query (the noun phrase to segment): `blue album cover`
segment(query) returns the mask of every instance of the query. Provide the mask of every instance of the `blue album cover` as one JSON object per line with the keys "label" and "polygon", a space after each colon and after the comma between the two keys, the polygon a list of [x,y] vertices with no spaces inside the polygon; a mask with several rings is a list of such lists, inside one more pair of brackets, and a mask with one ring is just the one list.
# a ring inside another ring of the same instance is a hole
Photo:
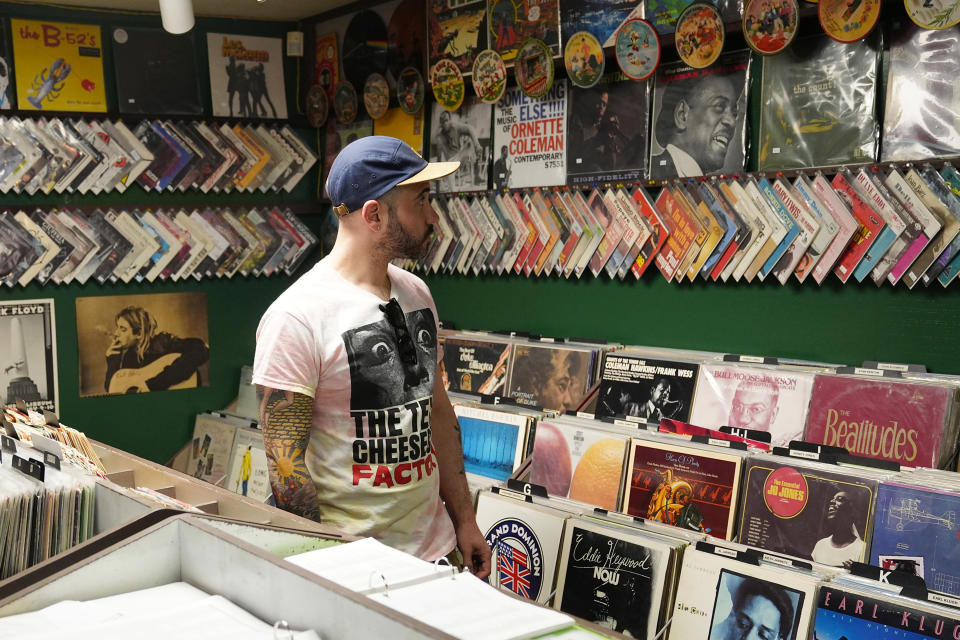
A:
{"label": "blue album cover", "polygon": [[509,477],[514,468],[518,437],[522,437],[517,425],[490,421],[462,415],[457,415],[462,434],[465,471],[491,478],[501,482]]}
{"label": "blue album cover", "polygon": [[924,578],[929,589],[953,595],[960,595],[960,544],[958,522],[960,511],[960,495],[931,489],[906,485],[881,483],[878,493],[876,516],[871,551],[871,564],[892,568],[911,569]]}
{"label": "blue album cover", "polygon": [[581,31],[587,31],[596,37],[602,46],[612,46],[614,37],[621,24],[632,12],[636,3],[632,0],[561,0],[561,33],[564,43],[572,35]]}

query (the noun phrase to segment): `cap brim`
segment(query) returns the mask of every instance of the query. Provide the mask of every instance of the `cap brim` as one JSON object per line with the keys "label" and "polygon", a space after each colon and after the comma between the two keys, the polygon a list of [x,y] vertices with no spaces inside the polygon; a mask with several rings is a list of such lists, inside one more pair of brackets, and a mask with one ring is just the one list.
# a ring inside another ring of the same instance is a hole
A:
{"label": "cap brim", "polygon": [[460,161],[454,161],[452,162],[435,162],[429,163],[426,167],[416,174],[398,183],[397,186],[401,186],[426,182],[444,177],[456,171],[460,166]]}

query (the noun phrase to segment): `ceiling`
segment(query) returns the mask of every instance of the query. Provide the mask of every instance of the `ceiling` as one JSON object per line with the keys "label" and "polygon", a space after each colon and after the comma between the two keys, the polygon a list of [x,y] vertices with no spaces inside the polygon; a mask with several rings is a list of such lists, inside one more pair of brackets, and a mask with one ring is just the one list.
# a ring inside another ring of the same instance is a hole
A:
{"label": "ceiling", "polygon": [[[265,0],[261,3],[256,0],[193,0],[194,14],[199,17],[220,17],[244,19],[279,21],[294,21],[313,16],[350,3],[354,0]],[[72,7],[130,11],[141,13],[159,13],[158,0],[54,0],[53,4]]]}

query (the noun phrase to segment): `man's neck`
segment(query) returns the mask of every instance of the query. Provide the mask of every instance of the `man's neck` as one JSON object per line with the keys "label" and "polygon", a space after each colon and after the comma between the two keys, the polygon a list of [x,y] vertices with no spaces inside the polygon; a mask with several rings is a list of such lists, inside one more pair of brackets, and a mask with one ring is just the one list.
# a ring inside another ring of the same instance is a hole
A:
{"label": "man's neck", "polygon": [[337,240],[334,247],[328,255],[327,259],[330,266],[335,270],[346,280],[383,300],[390,299],[391,285],[387,270],[389,260],[379,252],[370,247],[363,247],[344,236],[340,236]]}

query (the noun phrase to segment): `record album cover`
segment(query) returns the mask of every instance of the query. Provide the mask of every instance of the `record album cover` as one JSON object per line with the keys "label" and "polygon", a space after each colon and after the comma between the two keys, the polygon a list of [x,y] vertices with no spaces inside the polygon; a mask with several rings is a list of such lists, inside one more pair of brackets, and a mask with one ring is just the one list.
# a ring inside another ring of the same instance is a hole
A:
{"label": "record album cover", "polygon": [[650,81],[636,82],[618,71],[605,74],[594,88],[571,90],[567,126],[567,183],[573,185],[609,181],[636,181],[646,173],[647,129]]}
{"label": "record album cover", "polygon": [[960,33],[957,29],[929,30],[907,23],[895,32],[890,47],[886,102],[883,121],[882,158],[884,162],[959,155],[960,151],[960,89],[956,83],[960,72]]}
{"label": "record album cover", "polygon": [[632,441],[624,489],[623,508],[624,512],[688,530],[706,533],[722,539],[732,539],[735,533],[734,529],[742,463],[743,458],[721,452],[676,444],[636,439]]}
{"label": "record album cover", "polygon": [[447,337],[444,343],[441,367],[445,387],[448,391],[502,396],[506,396],[506,379],[509,367],[512,344],[452,337]]}
{"label": "record album cover", "polygon": [[825,375],[817,375],[814,380],[805,437],[808,441],[843,447],[852,454],[894,461],[906,466],[938,467],[946,453],[942,441],[955,393],[949,386],[877,378]]}
{"label": "record album cover", "polygon": [[564,184],[566,179],[566,167],[567,129],[566,125],[568,96],[566,80],[557,80],[545,95],[537,99],[528,97],[516,86],[508,88],[503,98],[497,103],[494,113],[494,144],[493,185],[494,189],[560,185]]}
{"label": "record album cover", "polygon": [[103,44],[100,26],[30,20],[11,19],[10,23],[13,48],[18,108],[26,110],[107,112],[103,65]]}
{"label": "record album cover", "polygon": [[891,637],[901,640],[946,640],[960,633],[960,617],[953,608],[931,606],[914,599],[897,598],[891,594],[889,598],[884,598],[880,589],[864,592],[854,592],[825,584],[818,593],[816,615],[813,632],[813,638],[828,640],[844,638]]}
{"label": "record album cover", "polygon": [[197,115],[202,113],[193,31],[180,35],[174,35],[157,28],[133,27],[110,28],[118,104],[121,113],[138,114],[176,114]]}
{"label": "record album cover", "polygon": [[524,460],[528,421],[528,416],[470,406],[455,405],[455,410],[462,434],[464,465],[466,472],[483,476],[503,483]]}
{"label": "record album cover", "polygon": [[694,176],[715,173],[740,173],[744,171],[745,149],[746,91],[748,83],[749,54],[745,51],[725,54],[712,66],[704,69],[693,69],[681,63],[661,64],[656,73],[650,152],[649,171],[651,179]]}
{"label": "record album cover", "polygon": [[634,10],[636,4],[628,0],[564,0],[561,13],[561,30],[564,41],[571,35],[581,31],[586,31],[595,36],[602,46],[607,47],[613,45],[612,39],[616,37],[616,32],[620,26]]}
{"label": "record album cover", "polygon": [[622,528],[615,528],[573,518],[567,521],[560,564],[558,571],[557,608],[563,611],[635,638],[654,638],[658,629],[658,620],[665,591],[663,586],[670,560],[670,548],[662,541]]}
{"label": "record album cover", "polygon": [[214,116],[232,117],[286,119],[287,111],[282,52],[283,39],[234,34],[207,33],[207,42],[211,95]]}
{"label": "record album cover", "polygon": [[870,552],[871,564],[893,569],[897,564],[912,565],[914,572],[924,579],[929,589],[960,597],[960,546],[957,542],[959,532],[960,494],[907,484],[882,482],[877,497],[877,510]]}
{"label": "record album cover", "polygon": [[700,369],[690,422],[709,428],[718,428],[725,425],[770,432],[772,446],[787,446],[790,441],[802,439],[806,420],[807,408],[814,380],[811,374],[733,365],[703,365]]}
{"label": "record album cover", "polygon": [[58,387],[56,341],[56,329],[53,298],[30,300],[7,300],[0,303],[0,362],[0,403],[4,406],[15,404],[18,399],[24,401],[29,409],[40,411],[47,410],[58,413]]}
{"label": "record album cover", "polygon": [[435,182],[439,193],[486,190],[489,185],[490,152],[492,139],[491,133],[492,105],[483,103],[477,96],[468,96],[455,112],[439,108],[431,108],[430,161],[460,161],[460,168],[452,174]]}
{"label": "record album cover", "polygon": [[428,69],[441,59],[448,58],[455,61],[463,74],[472,74],[472,67],[476,53],[487,48],[487,4],[485,0],[477,0],[470,2],[456,2],[449,0],[429,0],[427,11],[429,46],[429,54]]}
{"label": "record album cover", "polygon": [[542,41],[550,50],[553,56],[560,55],[560,13],[559,0],[488,0],[488,22],[490,47],[500,53],[505,62],[509,63],[515,60],[521,45],[528,39],[532,38]]}
{"label": "record album cover", "polygon": [[868,557],[870,536],[873,524],[875,500],[878,483],[876,479],[855,476],[838,468],[832,469],[818,463],[804,465],[785,457],[772,456],[762,459],[757,457],[747,461],[738,539],[740,543],[807,559],[830,566],[849,566],[852,561],[865,562]]}
{"label": "record album cover", "polygon": [[509,378],[509,391],[507,395],[522,404],[563,411],[574,409],[578,406],[593,382],[593,371],[596,355],[592,351],[559,347],[545,347],[525,345],[516,345]]}
{"label": "record album cover", "polygon": [[761,90],[762,94],[758,158],[758,169],[766,170],[822,166],[874,161],[877,157],[878,121],[875,107],[879,66],[878,33],[854,43],[840,43],[824,35],[798,39],[779,55],[763,57]]}
{"label": "record album cover", "polygon": [[662,419],[675,419],[686,422],[690,414],[699,368],[695,363],[664,360],[625,353],[608,353],[604,359],[601,369],[597,408],[595,413],[598,418],[620,416],[638,417],[648,422],[657,423]]}
{"label": "record album cover", "polygon": [[13,60],[8,22],[4,20],[0,22],[0,110],[8,110],[14,108],[16,95],[16,88],[13,82]]}

